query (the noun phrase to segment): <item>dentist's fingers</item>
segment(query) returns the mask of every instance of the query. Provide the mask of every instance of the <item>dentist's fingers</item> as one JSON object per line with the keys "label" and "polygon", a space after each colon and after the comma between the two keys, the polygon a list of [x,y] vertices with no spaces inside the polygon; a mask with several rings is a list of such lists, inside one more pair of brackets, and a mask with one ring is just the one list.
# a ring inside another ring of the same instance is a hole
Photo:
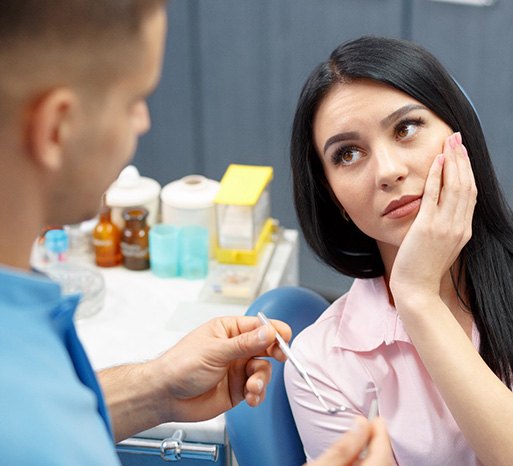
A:
{"label": "dentist's fingers", "polygon": [[272,373],[272,367],[269,361],[258,359],[251,359],[246,366],[246,374],[248,377],[245,387],[245,398],[249,406],[256,406],[262,402],[265,398],[265,394],[266,388],[271,379]]}
{"label": "dentist's fingers", "polygon": [[[359,455],[371,439],[372,427],[368,420],[360,417],[356,417],[352,429],[348,431],[336,441],[318,458],[314,461],[308,463],[308,466],[351,466],[360,464],[358,458]],[[378,463],[380,464],[381,457],[377,457]],[[383,462],[382,465],[384,466],[387,464]],[[368,460],[372,460],[375,455]]]}

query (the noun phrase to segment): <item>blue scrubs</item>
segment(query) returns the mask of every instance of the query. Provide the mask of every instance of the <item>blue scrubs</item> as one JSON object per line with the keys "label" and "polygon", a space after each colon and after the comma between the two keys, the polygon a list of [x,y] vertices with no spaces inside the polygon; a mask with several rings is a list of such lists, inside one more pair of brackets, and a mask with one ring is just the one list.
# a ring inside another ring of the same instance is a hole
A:
{"label": "blue scrubs", "polygon": [[78,302],[78,296],[62,297],[59,285],[42,276],[0,267],[0,464],[10,465],[87,466],[98,465],[107,466],[120,464],[114,448],[109,418],[100,388],[93,370],[76,333],[73,318]]}

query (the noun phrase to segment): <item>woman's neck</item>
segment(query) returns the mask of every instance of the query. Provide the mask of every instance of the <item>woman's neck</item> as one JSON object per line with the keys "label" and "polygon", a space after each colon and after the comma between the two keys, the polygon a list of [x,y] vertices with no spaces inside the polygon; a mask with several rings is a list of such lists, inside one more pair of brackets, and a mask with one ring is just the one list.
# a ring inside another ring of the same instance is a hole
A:
{"label": "woman's neck", "polygon": [[[459,268],[456,262],[449,271],[443,276],[440,285],[440,297],[460,324],[470,339],[472,335],[473,318],[471,312],[469,312],[459,298],[456,286],[459,285],[459,290],[464,290],[465,276],[460,277],[458,272]],[[385,271],[384,278],[388,293],[390,305],[394,305],[394,299],[390,289],[389,282],[394,261],[399,248],[388,245],[384,247],[380,246],[380,250]],[[460,291],[460,295],[464,302],[468,301],[466,295]]]}

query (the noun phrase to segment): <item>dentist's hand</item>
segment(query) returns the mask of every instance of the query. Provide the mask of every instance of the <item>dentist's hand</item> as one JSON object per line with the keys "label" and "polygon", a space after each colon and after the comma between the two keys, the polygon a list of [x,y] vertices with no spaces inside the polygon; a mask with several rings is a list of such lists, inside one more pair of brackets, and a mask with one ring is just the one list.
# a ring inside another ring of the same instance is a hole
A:
{"label": "dentist's hand", "polygon": [[256,358],[269,355],[283,362],[286,358],[276,343],[275,339],[277,330],[287,342],[291,336],[291,328],[281,321],[272,320],[272,326],[262,326],[257,317],[226,317],[212,320],[188,334],[176,345],[156,360],[162,374],[161,380],[166,383],[170,420],[193,421],[211,418],[230,409],[245,399],[250,406],[256,406],[264,400],[266,387],[271,377],[271,366],[269,361]]}
{"label": "dentist's hand", "polygon": [[[308,466],[391,466],[396,465],[391,449],[389,438],[386,429],[385,424],[382,418],[377,418],[370,422],[363,418],[355,418],[356,424],[354,428],[343,435],[340,440],[336,441],[324,454],[313,462],[308,463]],[[365,449],[365,455],[361,454]]]}
{"label": "dentist's hand", "polygon": [[230,409],[245,399],[250,406],[256,406],[264,400],[266,386],[271,378],[271,366],[269,361],[257,358],[263,356],[271,356],[281,361],[286,360],[285,356],[276,344],[275,338],[277,330],[287,342],[291,338],[291,328],[281,321],[271,320],[272,325],[262,326],[257,317],[225,317],[211,320],[188,334],[174,346],[157,358],[143,363],[123,365],[103,370],[99,375],[113,424],[116,442],[163,422],[178,421],[196,421],[210,419]]}

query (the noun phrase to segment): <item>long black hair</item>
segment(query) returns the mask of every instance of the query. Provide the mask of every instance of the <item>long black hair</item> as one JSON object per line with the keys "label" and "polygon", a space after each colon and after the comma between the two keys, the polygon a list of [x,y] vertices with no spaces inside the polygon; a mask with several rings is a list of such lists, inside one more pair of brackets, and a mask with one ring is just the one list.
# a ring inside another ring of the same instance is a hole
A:
{"label": "long black hair", "polygon": [[498,184],[478,117],[471,103],[450,75],[433,55],[418,45],[405,40],[377,37],[363,37],[340,45],[334,50],[327,61],[316,67],[305,84],[299,99],[293,124],[291,143],[291,161],[296,212],[306,241],[320,259],[338,271],[351,277],[368,278],[384,275],[384,267],[376,242],[343,217],[339,205],[331,192],[313,141],[313,120],[320,103],[335,84],[360,79],[369,79],[386,84],[409,95],[429,108],[453,130],[461,132],[464,143],[468,151],[476,182],[478,196],[472,223],[472,236],[461,252],[457,277],[465,282],[454,283],[460,299],[472,314],[480,335],[480,354],[492,370],[510,387],[513,365],[513,215]]}

